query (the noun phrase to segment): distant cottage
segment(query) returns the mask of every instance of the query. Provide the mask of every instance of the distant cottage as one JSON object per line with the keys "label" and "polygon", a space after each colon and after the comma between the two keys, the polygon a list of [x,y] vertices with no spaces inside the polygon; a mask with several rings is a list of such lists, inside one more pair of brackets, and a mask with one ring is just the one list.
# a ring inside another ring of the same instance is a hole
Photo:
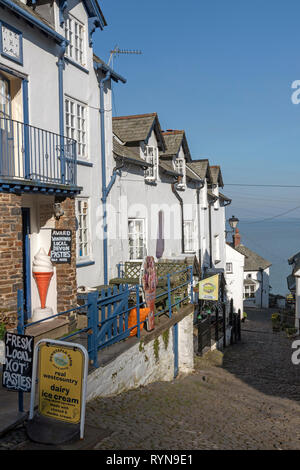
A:
{"label": "distant cottage", "polygon": [[241,243],[241,237],[238,229],[236,229],[233,238],[232,247],[241,254],[244,255],[245,260],[244,263],[244,306],[252,307],[267,308],[269,307],[269,292],[270,288],[269,279],[271,263]]}

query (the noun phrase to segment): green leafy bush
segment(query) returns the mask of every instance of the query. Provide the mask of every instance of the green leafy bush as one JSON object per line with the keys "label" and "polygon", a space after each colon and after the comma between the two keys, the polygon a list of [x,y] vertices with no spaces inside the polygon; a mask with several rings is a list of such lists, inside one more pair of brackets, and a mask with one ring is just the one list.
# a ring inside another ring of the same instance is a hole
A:
{"label": "green leafy bush", "polygon": [[4,323],[0,323],[0,340],[3,340],[5,335],[6,329],[6,327]]}

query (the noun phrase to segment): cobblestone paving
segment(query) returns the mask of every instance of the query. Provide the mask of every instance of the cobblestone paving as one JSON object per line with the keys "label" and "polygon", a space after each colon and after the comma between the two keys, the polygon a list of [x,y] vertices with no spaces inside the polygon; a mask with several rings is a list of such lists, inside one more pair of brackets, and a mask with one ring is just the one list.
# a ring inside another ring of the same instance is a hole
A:
{"label": "cobblestone paving", "polygon": [[[95,448],[104,450],[141,449],[153,450],[236,449],[300,449],[300,365],[296,366],[291,363],[291,340],[286,337],[285,333],[272,333],[270,317],[272,312],[248,311],[248,319],[242,329],[242,341],[225,349],[224,355],[218,351],[210,353],[204,358],[195,357],[195,371],[191,375],[179,377],[174,381],[157,383],[110,398],[96,399],[87,405],[86,422],[110,430],[112,434],[100,442]],[[21,428],[0,440],[0,449],[13,448],[12,438],[15,446],[24,437]]]}
{"label": "cobblestone paving", "polygon": [[291,361],[291,340],[287,338],[284,332],[272,333],[270,317],[271,312],[254,311],[248,312],[248,320],[243,326],[242,341],[225,349],[224,357],[220,352],[210,353],[207,358],[195,358],[195,372],[189,376],[178,378],[171,383],[158,383],[119,395],[113,398],[97,399],[88,406],[88,419],[112,430],[113,434],[100,443],[98,449],[146,449],[150,450],[171,449],[300,449],[300,366],[293,365]]}

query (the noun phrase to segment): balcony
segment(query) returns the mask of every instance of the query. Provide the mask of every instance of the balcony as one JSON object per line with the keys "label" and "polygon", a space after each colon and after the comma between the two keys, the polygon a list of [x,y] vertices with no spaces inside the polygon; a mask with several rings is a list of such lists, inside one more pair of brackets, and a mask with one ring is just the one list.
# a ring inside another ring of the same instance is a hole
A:
{"label": "balcony", "polygon": [[24,192],[70,193],[75,194],[81,190],[77,186],[77,174],[76,141],[70,138],[17,121],[4,117],[0,117],[0,191],[6,190]]}

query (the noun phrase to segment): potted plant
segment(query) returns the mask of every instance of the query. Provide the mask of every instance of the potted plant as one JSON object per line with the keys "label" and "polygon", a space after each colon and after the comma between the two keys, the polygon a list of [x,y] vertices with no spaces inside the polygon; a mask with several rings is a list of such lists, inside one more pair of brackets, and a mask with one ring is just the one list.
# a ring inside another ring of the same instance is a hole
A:
{"label": "potted plant", "polygon": [[271,317],[272,323],[272,327],[273,331],[280,331],[280,317],[279,313],[273,313]]}
{"label": "potted plant", "polygon": [[5,345],[4,340],[6,329],[6,327],[4,323],[2,321],[0,324],[0,364],[4,364],[5,360]]}
{"label": "potted plant", "polygon": [[297,329],[292,327],[289,327],[285,329],[286,333],[289,338],[292,338],[297,336]]}

